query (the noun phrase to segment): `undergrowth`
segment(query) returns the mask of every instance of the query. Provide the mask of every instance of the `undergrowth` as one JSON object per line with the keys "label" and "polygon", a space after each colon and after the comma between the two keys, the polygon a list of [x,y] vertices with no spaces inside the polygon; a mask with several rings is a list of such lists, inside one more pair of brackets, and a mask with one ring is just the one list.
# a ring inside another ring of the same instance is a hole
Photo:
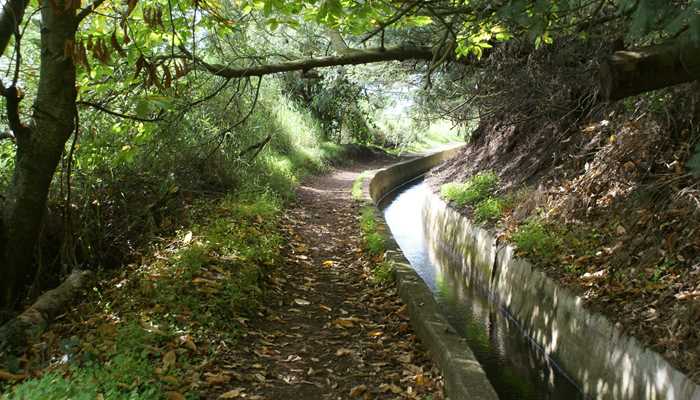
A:
{"label": "undergrowth", "polygon": [[41,378],[29,380],[8,391],[1,399],[161,399],[170,392],[185,393],[196,390],[198,380],[196,366],[206,358],[209,346],[222,340],[235,341],[244,328],[245,319],[253,317],[265,295],[263,283],[267,270],[279,261],[281,240],[277,227],[277,219],[280,214],[281,202],[277,196],[269,193],[261,195],[231,195],[219,200],[199,201],[188,212],[192,224],[174,237],[157,246],[146,256],[142,265],[132,265],[129,274],[104,281],[74,313],[66,316],[76,324],[67,324],[71,332],[63,332],[64,339],[55,347],[65,362],[51,367]]}
{"label": "undergrowth", "polygon": [[[66,172],[59,172],[53,184],[44,236],[42,260],[57,263],[45,267],[47,271],[62,271],[66,265],[77,264],[89,269],[117,269],[133,260],[134,251],[149,246],[154,238],[171,235],[182,228],[180,221],[190,204],[200,198],[222,195],[229,192],[257,194],[271,192],[284,199],[291,198],[299,181],[306,175],[326,171],[329,163],[341,154],[342,147],[325,141],[324,134],[318,121],[309,111],[293,102],[283,92],[276,80],[268,80],[262,86],[258,102],[249,117],[229,133],[217,134],[225,127],[237,124],[242,116],[230,111],[225,93],[207,103],[207,107],[196,107],[181,115],[165,115],[160,123],[134,123],[116,119],[104,113],[82,117],[81,129],[99,134],[81,134],[75,149],[71,182],[71,225],[63,224]],[[3,144],[0,148],[0,165],[8,167],[0,170],[0,194],[7,189],[10,176],[13,149]],[[42,289],[55,286],[61,281],[57,273],[40,274],[33,293],[41,293]],[[240,95],[232,108],[249,109],[253,100]]]}
{"label": "undergrowth", "polygon": [[474,219],[477,223],[484,223],[496,221],[501,215],[506,205],[506,200],[494,194],[499,184],[499,177],[492,171],[484,171],[473,176],[464,183],[459,183],[453,182],[442,185],[440,191],[442,197],[447,200],[452,202],[459,207],[470,206],[474,209],[473,215]]}
{"label": "undergrowth", "polygon": [[[367,204],[362,207],[360,211],[360,225],[363,247],[366,253],[372,257],[371,279],[374,283],[381,284],[385,284],[393,281],[394,277],[394,265],[392,261],[384,258],[385,253],[387,249],[387,242],[386,233],[380,226],[377,220],[376,209],[373,205]],[[362,181],[366,175],[362,174],[355,182]],[[353,192],[355,189],[355,185],[353,185]]]}
{"label": "undergrowth", "polygon": [[541,219],[537,218],[530,218],[519,226],[511,238],[513,242],[517,245],[518,249],[529,255],[537,257],[549,261],[554,261],[558,252],[561,248],[563,243],[560,237],[545,225]]}
{"label": "undergrowth", "polygon": [[375,283],[382,284],[393,282],[394,278],[394,274],[395,266],[391,260],[384,260],[374,266],[372,270],[372,279]]}

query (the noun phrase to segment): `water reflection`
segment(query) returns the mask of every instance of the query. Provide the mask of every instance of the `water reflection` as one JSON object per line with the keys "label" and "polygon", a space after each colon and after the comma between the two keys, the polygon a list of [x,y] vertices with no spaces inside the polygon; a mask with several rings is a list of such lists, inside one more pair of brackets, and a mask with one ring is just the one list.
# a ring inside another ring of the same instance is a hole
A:
{"label": "water reflection", "polygon": [[422,211],[429,195],[429,188],[420,181],[383,201],[385,217],[397,242],[410,263],[431,289],[447,318],[459,333],[464,337],[484,369],[501,399],[528,400],[533,399],[582,399],[582,393],[544,354],[533,341],[523,334],[516,322],[508,316],[507,312],[489,300],[488,277],[480,276],[467,276],[489,268],[471,268],[483,258],[468,249],[458,254],[436,237],[426,238],[422,215]]}

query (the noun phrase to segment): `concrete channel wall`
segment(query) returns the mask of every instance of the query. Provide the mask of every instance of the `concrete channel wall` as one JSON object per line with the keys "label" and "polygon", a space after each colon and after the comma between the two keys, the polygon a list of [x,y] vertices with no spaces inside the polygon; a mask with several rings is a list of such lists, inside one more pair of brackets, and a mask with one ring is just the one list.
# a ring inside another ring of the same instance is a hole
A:
{"label": "concrete channel wall", "polygon": [[[387,258],[394,262],[398,291],[408,310],[412,326],[423,343],[428,349],[438,365],[443,375],[447,396],[452,400],[497,400],[498,396],[488,380],[485,373],[464,339],[460,337],[441,313],[431,291],[410,265],[393,239],[381,213],[377,211],[378,222],[389,237],[387,245]],[[431,168],[454,155],[460,148],[453,148],[393,165],[379,171],[370,179],[369,192],[372,201],[376,204],[387,194],[398,186],[426,172]]]}
{"label": "concrete channel wall", "polygon": [[[516,258],[512,246],[498,246],[493,233],[475,225],[445,204],[438,196],[433,196],[422,211],[431,248],[438,258],[449,257],[452,264],[457,265],[466,284],[479,286],[488,291],[495,301],[499,302],[534,340],[580,385],[586,397],[601,399],[700,400],[700,388],[656,353],[645,348],[633,338],[626,336],[603,316],[583,309],[582,299],[561,287],[526,261]],[[448,396],[452,399],[497,399],[483,371],[464,341],[460,340],[440,313],[429,289],[408,263],[392,239],[394,253],[390,256],[396,261],[399,292],[410,311],[411,321],[420,337],[433,354],[444,374]],[[387,193],[407,181],[420,175],[456,153],[457,148],[400,163],[381,170],[371,179],[369,191],[375,204]]]}
{"label": "concrete channel wall", "polygon": [[432,194],[423,211],[429,246],[437,258],[461,269],[460,273],[466,284],[486,289],[493,299],[506,309],[528,335],[579,385],[588,398],[632,400],[642,399],[659,400],[700,400],[700,388],[656,353],[644,347],[635,339],[625,335],[603,316],[584,309],[582,299],[560,286],[528,262],[514,257],[514,248],[508,245],[498,245],[494,236],[490,231],[480,228],[451,208],[437,196]]}

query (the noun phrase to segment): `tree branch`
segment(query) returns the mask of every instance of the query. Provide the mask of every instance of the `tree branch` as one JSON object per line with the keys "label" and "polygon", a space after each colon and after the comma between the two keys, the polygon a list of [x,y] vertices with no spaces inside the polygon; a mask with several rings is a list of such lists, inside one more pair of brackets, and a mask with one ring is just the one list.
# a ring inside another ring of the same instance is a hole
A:
{"label": "tree branch", "polygon": [[80,105],[88,106],[111,115],[122,118],[132,120],[143,122],[156,122],[162,120],[162,112],[158,114],[158,116],[151,118],[144,118],[133,115],[126,114],[118,112],[108,109],[103,106],[99,104],[85,101],[79,101],[75,104]]}
{"label": "tree branch", "polygon": [[399,11],[392,17],[386,21],[382,22],[375,30],[371,32],[364,38],[359,43],[364,43],[368,40],[373,37],[377,34],[384,31],[386,27],[391,25],[401,19],[404,15],[408,14],[411,10],[420,3],[420,0],[417,0],[410,3],[403,8]]}
{"label": "tree branch", "polygon": [[28,0],[9,0],[3,5],[0,17],[0,54],[3,54],[11,38],[18,30],[24,16],[25,10],[29,2]]}
{"label": "tree branch", "polygon": [[263,140],[248,147],[239,153],[238,156],[241,157],[246,154],[253,150],[257,150],[256,151],[251,158],[251,160],[255,159],[256,157],[266,144],[272,139],[272,135],[268,134]]}
{"label": "tree branch", "polygon": [[354,65],[390,61],[402,61],[416,59],[429,61],[433,59],[433,50],[429,47],[399,47],[395,48],[358,50],[351,53],[342,55],[303,59],[275,64],[253,66],[246,68],[233,68],[217,64],[209,64],[194,58],[196,63],[212,74],[226,78],[239,78],[265,75],[298,70],[309,70],[314,68],[347,65]]}
{"label": "tree branch", "polygon": [[76,23],[79,23],[96,9],[106,0],[95,0],[94,2],[83,9],[77,14],[76,19]]}

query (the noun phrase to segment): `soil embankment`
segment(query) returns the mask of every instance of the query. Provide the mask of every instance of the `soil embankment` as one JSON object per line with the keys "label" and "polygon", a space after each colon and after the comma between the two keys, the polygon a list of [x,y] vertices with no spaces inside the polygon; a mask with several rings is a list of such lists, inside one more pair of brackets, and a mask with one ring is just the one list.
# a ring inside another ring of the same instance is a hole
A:
{"label": "soil embankment", "polygon": [[[486,223],[502,239],[520,246],[518,256],[527,258],[558,282],[580,296],[588,309],[604,314],[627,334],[638,339],[696,382],[700,383],[700,234],[697,227],[700,216],[700,180],[687,168],[697,136],[695,129],[676,126],[652,113],[637,115],[610,112],[610,118],[591,118],[556,137],[550,131],[507,122],[507,116],[500,121],[495,117],[483,121],[461,153],[433,170],[426,180],[437,193],[446,182],[465,182],[481,172],[489,171],[498,175],[498,184],[492,196],[501,199],[498,217]],[[475,204],[455,208],[464,214],[474,216]]]}

